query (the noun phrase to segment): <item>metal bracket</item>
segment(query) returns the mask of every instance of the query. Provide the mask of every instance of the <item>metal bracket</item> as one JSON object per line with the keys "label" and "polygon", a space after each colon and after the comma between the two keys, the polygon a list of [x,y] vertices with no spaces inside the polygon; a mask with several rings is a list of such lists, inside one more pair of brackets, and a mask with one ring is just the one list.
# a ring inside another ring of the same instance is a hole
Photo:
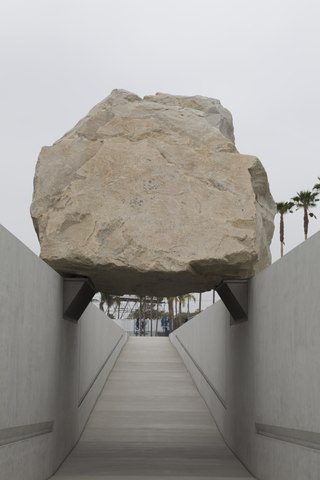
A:
{"label": "metal bracket", "polygon": [[235,323],[242,322],[248,320],[248,280],[227,280],[221,282],[215,289],[232,317]]}
{"label": "metal bracket", "polygon": [[88,278],[84,277],[64,277],[63,296],[63,317],[68,320],[74,321],[78,321],[84,311],[92,299],[96,292],[96,290],[91,282]]}

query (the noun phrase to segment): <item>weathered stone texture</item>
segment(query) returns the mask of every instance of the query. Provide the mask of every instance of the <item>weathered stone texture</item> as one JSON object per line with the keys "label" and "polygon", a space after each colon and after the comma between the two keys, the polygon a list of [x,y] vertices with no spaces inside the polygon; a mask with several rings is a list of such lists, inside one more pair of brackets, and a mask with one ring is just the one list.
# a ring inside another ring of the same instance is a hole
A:
{"label": "weathered stone texture", "polygon": [[169,295],[210,289],[224,279],[248,278],[271,262],[269,247],[273,232],[274,203],[270,193],[265,170],[257,158],[239,154],[235,148],[231,114],[216,100],[199,96],[187,97],[158,94],[142,99],[127,91],[115,90],[61,139],[52,146],[43,148],[38,161],[34,183],[34,195],[31,210],[34,223],[41,245],[41,257],[60,273],[89,276],[99,291],[117,294],[125,293]]}

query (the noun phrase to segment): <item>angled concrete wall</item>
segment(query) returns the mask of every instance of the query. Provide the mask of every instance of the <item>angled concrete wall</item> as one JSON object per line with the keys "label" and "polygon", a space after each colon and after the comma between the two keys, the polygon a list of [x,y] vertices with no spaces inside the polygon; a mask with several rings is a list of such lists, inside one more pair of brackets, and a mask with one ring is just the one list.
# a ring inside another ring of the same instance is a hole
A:
{"label": "angled concrete wall", "polygon": [[320,478],[320,296],[319,292],[320,278],[320,234],[316,234],[249,282],[249,317],[247,322],[236,325],[230,325],[230,316],[221,301],[187,323],[171,335],[171,339],[181,355],[207,403],[220,430],[229,446],[258,480],[299,480]]}
{"label": "angled concrete wall", "polygon": [[76,443],[111,369],[127,338],[127,334],[91,304],[76,324],[62,319],[63,279],[0,225],[0,307],[0,480],[47,480],[57,468]]}

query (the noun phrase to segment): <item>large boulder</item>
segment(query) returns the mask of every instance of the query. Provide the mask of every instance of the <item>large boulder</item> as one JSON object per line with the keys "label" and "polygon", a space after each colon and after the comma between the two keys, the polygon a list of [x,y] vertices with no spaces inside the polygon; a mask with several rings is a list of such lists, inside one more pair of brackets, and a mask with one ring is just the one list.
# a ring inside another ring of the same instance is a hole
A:
{"label": "large boulder", "polygon": [[235,148],[231,114],[217,100],[199,96],[189,97],[158,94],[142,98],[123,90],[114,90],[111,95],[96,106],[72,130],[50,147],[43,147],[37,164],[31,213],[41,246],[41,257],[62,275],[77,275],[90,277],[97,290],[115,294],[131,293],[164,296],[211,289],[225,279],[239,279],[251,277],[270,263],[269,247],[273,232],[273,220],[275,209],[264,168],[256,157],[239,154]]}

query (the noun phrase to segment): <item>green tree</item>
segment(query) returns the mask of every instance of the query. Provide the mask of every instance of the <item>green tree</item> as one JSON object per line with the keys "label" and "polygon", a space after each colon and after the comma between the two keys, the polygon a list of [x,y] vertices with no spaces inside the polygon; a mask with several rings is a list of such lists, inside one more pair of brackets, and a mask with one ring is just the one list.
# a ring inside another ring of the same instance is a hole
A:
{"label": "green tree", "polygon": [[281,257],[283,256],[283,252],[285,243],[284,238],[284,216],[287,212],[292,213],[292,209],[295,203],[291,202],[279,202],[275,205],[277,206],[277,211],[280,215],[280,249]]}
{"label": "green tree", "polygon": [[[145,316],[145,318],[150,318],[148,319],[155,318],[153,319],[157,318],[157,315],[160,316],[164,314],[164,311],[162,310],[157,310],[154,306],[150,307],[152,306],[148,303],[147,303],[143,311],[143,313]],[[137,319],[141,317],[141,312],[140,308],[137,308],[133,311],[132,316],[135,319]]]}
{"label": "green tree", "polygon": [[316,218],[314,213],[310,212],[310,208],[314,208],[319,200],[318,196],[320,192],[314,191],[299,191],[296,196],[292,197],[292,200],[297,209],[303,209],[304,213],[304,221],[303,219],[305,241],[308,237],[309,217]]}
{"label": "green tree", "polygon": [[199,313],[201,313],[202,309],[202,292],[199,292],[199,309],[198,307]]}
{"label": "green tree", "polygon": [[104,313],[105,313],[105,309],[104,307],[106,303],[106,295],[103,293],[99,292],[99,294],[100,298],[94,298],[93,297],[92,302],[97,303],[100,310]]}
{"label": "green tree", "polygon": [[108,315],[109,317],[113,318],[113,316],[110,312],[111,306],[115,305],[119,307],[121,302],[121,297],[108,294],[101,292],[100,293],[100,298],[99,300],[95,299],[99,304],[99,309]]}
{"label": "green tree", "polygon": [[174,298],[176,297],[167,297],[168,307],[168,315],[170,327],[170,331],[173,331],[174,312]]}
{"label": "green tree", "polygon": [[190,312],[190,300],[194,301],[195,303],[196,299],[194,295],[189,293],[190,294],[186,294],[179,296],[178,295],[179,307],[179,323],[181,326],[182,320],[182,307],[184,307],[187,301],[187,319]]}
{"label": "green tree", "polygon": [[[320,183],[316,183],[313,187],[313,190],[316,190],[319,194],[320,192]],[[320,177],[318,177],[318,181],[320,182]]]}
{"label": "green tree", "polygon": [[[195,295],[189,293],[175,297],[167,297],[168,305],[169,316],[170,326],[171,331],[175,329],[180,327],[184,320],[186,320],[189,316],[190,311],[189,306],[190,300],[196,301]],[[182,309],[185,305],[187,301],[188,314],[183,315]]]}

